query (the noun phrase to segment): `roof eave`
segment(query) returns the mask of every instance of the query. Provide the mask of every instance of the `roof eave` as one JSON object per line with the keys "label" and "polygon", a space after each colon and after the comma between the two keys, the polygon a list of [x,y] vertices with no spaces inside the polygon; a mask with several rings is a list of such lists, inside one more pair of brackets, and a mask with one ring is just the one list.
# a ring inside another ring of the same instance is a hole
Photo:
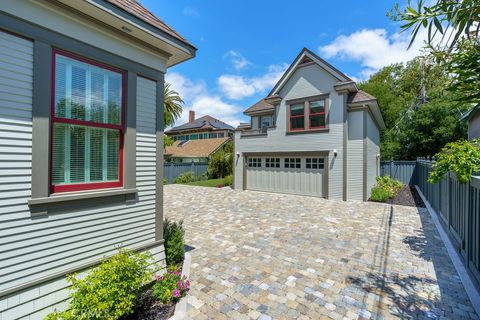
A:
{"label": "roof eave", "polygon": [[134,37],[147,44],[156,48],[166,56],[167,60],[167,68],[193,58],[196,54],[197,48],[185,41],[183,41],[154,26],[130,13],[104,0],[87,0],[83,1],[69,0],[57,0],[62,3],[87,15],[122,32]]}
{"label": "roof eave", "polygon": [[364,107],[369,109],[372,114],[374,119],[373,119],[379,128],[381,130],[385,130],[386,126],[382,115],[377,101],[376,99],[370,99],[372,100],[367,100],[351,103],[347,105],[349,109],[363,108]]}
{"label": "roof eave", "polygon": [[249,111],[247,110],[243,112],[246,115],[257,115],[261,114],[270,113],[275,111],[275,107],[273,105],[271,108],[259,110]]}

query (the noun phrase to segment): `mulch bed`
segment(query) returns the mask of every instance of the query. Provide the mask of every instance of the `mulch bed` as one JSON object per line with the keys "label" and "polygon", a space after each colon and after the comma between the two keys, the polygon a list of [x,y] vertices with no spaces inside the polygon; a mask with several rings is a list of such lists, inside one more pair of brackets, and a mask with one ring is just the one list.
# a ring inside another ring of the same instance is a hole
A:
{"label": "mulch bed", "polygon": [[131,314],[125,317],[122,317],[121,320],[164,320],[168,319],[173,316],[175,309],[175,304],[171,304],[167,305],[161,303],[157,301],[153,298],[151,289],[149,288],[141,294],[137,303],[134,313]]}
{"label": "mulch bed", "polygon": [[425,207],[425,205],[422,200],[415,187],[409,185],[405,185],[398,191],[396,195],[391,201],[392,204],[399,205],[415,207]]}

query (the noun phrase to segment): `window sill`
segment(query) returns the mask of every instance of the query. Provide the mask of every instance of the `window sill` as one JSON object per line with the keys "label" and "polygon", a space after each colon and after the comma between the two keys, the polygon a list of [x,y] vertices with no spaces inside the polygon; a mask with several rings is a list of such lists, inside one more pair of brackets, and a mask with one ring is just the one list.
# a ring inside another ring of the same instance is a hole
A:
{"label": "window sill", "polygon": [[117,189],[106,189],[95,191],[91,191],[73,192],[65,193],[53,194],[49,197],[36,198],[32,198],[28,200],[28,205],[31,206],[50,204],[66,202],[70,201],[90,199],[92,198],[109,197],[123,195],[132,195],[137,193],[139,191],[135,188],[131,189],[115,188]]}
{"label": "window sill", "polygon": [[286,133],[287,135],[304,134],[314,133],[329,132],[329,128],[328,127],[326,128],[316,129],[306,130],[288,131]]}

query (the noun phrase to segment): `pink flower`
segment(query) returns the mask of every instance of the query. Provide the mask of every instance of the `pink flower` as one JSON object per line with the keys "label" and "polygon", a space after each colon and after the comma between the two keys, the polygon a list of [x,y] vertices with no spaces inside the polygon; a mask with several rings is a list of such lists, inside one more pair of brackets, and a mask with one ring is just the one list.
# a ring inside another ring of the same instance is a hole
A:
{"label": "pink flower", "polygon": [[182,280],[180,280],[177,282],[177,286],[181,289],[183,289],[184,284]]}
{"label": "pink flower", "polygon": [[163,276],[156,276],[156,281],[160,281],[163,280]]}
{"label": "pink flower", "polygon": [[176,298],[180,297],[180,291],[177,289],[176,288],[173,292],[173,296]]}

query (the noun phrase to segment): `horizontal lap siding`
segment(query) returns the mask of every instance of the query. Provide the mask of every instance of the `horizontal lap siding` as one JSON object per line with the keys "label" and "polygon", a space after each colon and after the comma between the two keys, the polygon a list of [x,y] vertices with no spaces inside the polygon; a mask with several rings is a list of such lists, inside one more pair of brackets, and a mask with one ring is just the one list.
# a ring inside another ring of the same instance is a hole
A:
{"label": "horizontal lap siding", "polygon": [[379,164],[377,156],[380,152],[380,134],[378,128],[375,123],[370,113],[367,113],[367,198],[370,198],[372,188],[376,182],[376,177],[379,173],[379,169],[378,166]]}
{"label": "horizontal lap siding", "polygon": [[363,200],[363,178],[364,180],[363,171],[364,157],[363,153],[364,147],[363,119],[365,111],[348,112],[348,127],[347,162],[347,200]]}
{"label": "horizontal lap siding", "polygon": [[[138,202],[128,204],[121,202],[78,208],[72,207],[44,217],[32,218],[27,202],[31,194],[32,91],[33,46],[31,42],[0,31],[0,215],[0,292],[21,285],[75,268],[88,263],[97,261],[104,256],[115,252],[119,246],[134,247],[155,242],[155,139],[156,83],[142,78],[138,78],[136,176],[138,192]],[[19,319],[34,314],[39,315],[51,310],[51,306],[67,298],[66,283],[64,277],[5,296],[0,297],[0,319]],[[157,262],[164,261],[163,245],[152,249]],[[16,61],[12,51],[18,52]],[[11,50],[4,50],[5,46]]]}
{"label": "horizontal lap siding", "polygon": [[0,291],[14,285],[20,281],[24,282],[21,273],[16,274],[16,270],[29,268],[28,263],[31,259],[27,256],[21,256],[19,261],[16,256],[9,258],[9,251],[15,247],[15,243],[11,243],[17,229],[26,226],[33,221],[26,201],[31,197],[32,135],[32,99],[33,77],[33,42],[4,32],[0,32],[0,183]]}

